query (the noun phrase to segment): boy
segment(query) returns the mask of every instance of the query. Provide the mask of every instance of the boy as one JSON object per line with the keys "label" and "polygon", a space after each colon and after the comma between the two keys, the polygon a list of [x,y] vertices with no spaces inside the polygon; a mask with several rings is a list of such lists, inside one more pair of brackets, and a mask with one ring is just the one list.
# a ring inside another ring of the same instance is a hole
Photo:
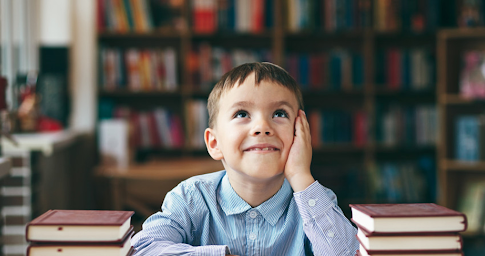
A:
{"label": "boy", "polygon": [[337,205],[335,193],[316,182],[310,172],[312,152],[309,125],[304,112],[301,91],[293,78],[281,67],[269,63],[248,63],[235,68],[223,76],[213,89],[208,99],[209,125],[204,134],[207,149],[212,158],[222,161],[226,170],[194,177],[183,182],[166,195],[161,211],[149,217],[143,225],[143,229],[131,241],[138,255],[263,255],[334,255],[338,256],[355,255],[357,249],[356,230],[345,217]]}

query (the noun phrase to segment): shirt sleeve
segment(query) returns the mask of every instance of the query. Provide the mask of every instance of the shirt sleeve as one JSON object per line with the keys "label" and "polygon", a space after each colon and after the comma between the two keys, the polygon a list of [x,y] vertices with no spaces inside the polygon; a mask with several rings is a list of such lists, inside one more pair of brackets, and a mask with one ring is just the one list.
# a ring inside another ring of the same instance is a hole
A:
{"label": "shirt sleeve", "polygon": [[143,223],[142,230],[137,233],[132,239],[131,243],[135,251],[135,256],[141,255],[148,256],[177,255],[203,256],[222,255],[230,254],[229,249],[226,245],[216,245],[196,246],[190,245],[194,239],[193,235],[194,227],[193,220],[198,218],[192,215],[202,212],[191,207],[196,199],[186,193],[187,191],[179,186],[167,194],[162,207],[162,211],[152,215]]}
{"label": "shirt sleeve", "polygon": [[303,221],[304,231],[311,243],[314,255],[320,256],[325,255],[344,255],[354,256],[359,246],[356,236],[357,231],[343,213],[337,204],[337,199],[335,193],[331,190],[322,186],[317,180],[308,187],[302,191],[294,193],[294,197]]}

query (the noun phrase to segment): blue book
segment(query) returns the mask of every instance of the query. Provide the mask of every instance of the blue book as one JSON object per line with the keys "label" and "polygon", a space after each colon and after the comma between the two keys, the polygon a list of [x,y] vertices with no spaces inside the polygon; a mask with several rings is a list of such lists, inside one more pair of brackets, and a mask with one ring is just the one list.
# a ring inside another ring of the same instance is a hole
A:
{"label": "blue book", "polygon": [[352,76],[354,89],[362,89],[364,84],[364,63],[362,54],[353,52],[352,57]]}
{"label": "blue book", "polygon": [[468,161],[477,161],[479,158],[478,146],[479,136],[479,128],[478,117],[474,116],[462,116],[457,118],[456,125],[456,137],[455,150],[456,154],[455,156],[457,160]]}
{"label": "blue book", "polygon": [[[274,0],[265,0],[265,28],[269,28],[268,29],[273,27],[274,19]],[[230,0],[232,1],[234,0]]]}
{"label": "blue book", "polygon": [[341,86],[342,77],[342,62],[340,54],[336,51],[334,51],[330,53],[330,81],[331,89],[336,91],[340,90]]}
{"label": "blue book", "polygon": [[403,90],[411,90],[411,72],[410,55],[410,51],[402,48],[401,53],[402,59],[401,57],[402,63],[401,67],[402,73],[402,82]]}
{"label": "blue book", "polygon": [[235,29],[236,23],[235,19],[236,20],[235,0],[227,0],[228,7],[227,8],[227,29],[231,31],[234,31]]}
{"label": "blue book", "polygon": [[307,91],[309,88],[310,69],[309,64],[309,56],[306,54],[300,54],[299,59],[298,57],[299,66],[298,64],[299,70],[298,72],[299,76],[299,82],[302,89],[302,90]]}
{"label": "blue book", "polygon": [[125,9],[127,17],[129,28],[130,30],[134,30],[134,26],[133,13],[132,7],[130,3],[130,0],[123,0],[123,2]]}

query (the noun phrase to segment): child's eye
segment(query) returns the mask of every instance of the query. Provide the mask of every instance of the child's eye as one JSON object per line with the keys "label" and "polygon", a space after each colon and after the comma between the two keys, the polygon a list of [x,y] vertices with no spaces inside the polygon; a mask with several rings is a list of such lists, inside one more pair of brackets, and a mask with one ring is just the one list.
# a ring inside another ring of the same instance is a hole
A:
{"label": "child's eye", "polygon": [[240,110],[236,112],[234,116],[234,118],[247,118],[249,116],[247,112],[248,111]]}
{"label": "child's eye", "polygon": [[274,117],[277,117],[288,118],[288,115],[286,111],[284,110],[277,110],[276,112],[275,110]]}

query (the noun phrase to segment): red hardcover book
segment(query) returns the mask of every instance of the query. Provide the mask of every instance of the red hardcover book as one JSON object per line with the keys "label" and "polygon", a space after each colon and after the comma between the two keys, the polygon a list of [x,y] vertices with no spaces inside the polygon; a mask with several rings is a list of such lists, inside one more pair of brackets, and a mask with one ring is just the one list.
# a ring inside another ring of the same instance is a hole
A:
{"label": "red hardcover book", "polygon": [[149,112],[147,113],[146,113],[148,120],[148,126],[150,134],[150,138],[151,140],[150,144],[152,148],[160,148],[162,144],[160,136],[159,136],[157,123],[155,117],[155,113],[153,112]]}
{"label": "red hardcover book", "polygon": [[215,32],[216,28],[216,4],[217,4],[215,0],[195,0],[193,3],[193,26],[194,32],[199,33],[211,33]]}
{"label": "red hardcover book", "polygon": [[314,110],[309,113],[309,119],[308,119],[310,127],[311,135],[311,141],[313,148],[317,148],[321,147],[321,136],[320,136],[322,132],[321,129],[322,129],[321,124],[321,113],[318,111]]}
{"label": "red hardcover book", "polygon": [[31,221],[26,226],[26,241],[31,242],[104,242],[120,243],[133,228],[130,223],[131,217],[135,212],[131,211],[76,210],[75,210],[50,210]]}
{"label": "red hardcover book", "polygon": [[366,115],[364,111],[358,111],[353,114],[354,123],[353,127],[354,131],[354,137],[353,135],[354,141],[354,145],[358,147],[363,147],[365,144],[367,140],[367,120]]}
{"label": "red hardcover book", "polygon": [[97,29],[98,33],[103,31],[106,29],[105,18],[105,7],[104,0],[97,0]]}
{"label": "red hardcover book", "polygon": [[356,255],[357,256],[462,256],[464,255],[462,251],[454,252],[436,252],[432,251],[420,252],[415,252],[397,251],[391,252],[371,251],[367,251],[361,244],[359,250],[357,250]]}
{"label": "red hardcover book", "polygon": [[27,251],[27,256],[33,256],[70,255],[78,255],[101,256],[129,256],[134,254],[134,249],[131,245],[131,238],[135,232],[132,231],[126,235],[122,242],[118,243],[32,243],[28,246]]}
{"label": "red hardcover book", "polygon": [[264,12],[265,14],[264,5],[264,1],[262,0],[252,0],[252,14],[253,18],[251,23],[252,27],[251,29],[253,33],[257,34],[263,32],[264,26]]}
{"label": "red hardcover book", "polygon": [[459,233],[444,233],[440,232],[432,233],[391,233],[383,234],[384,233],[377,234],[368,232],[362,228],[360,226],[357,233],[357,238],[359,242],[365,249],[368,253],[383,252],[392,253],[397,251],[411,253],[419,253],[428,252],[441,253],[445,252],[448,253],[461,251],[463,244],[462,238]]}
{"label": "red hardcover book", "polygon": [[467,224],[467,220],[465,214],[450,209],[433,203],[417,203],[413,204],[350,204],[352,212],[352,221],[361,227],[374,234],[385,233],[383,234],[396,233],[409,233],[432,232],[460,232],[466,230]]}

